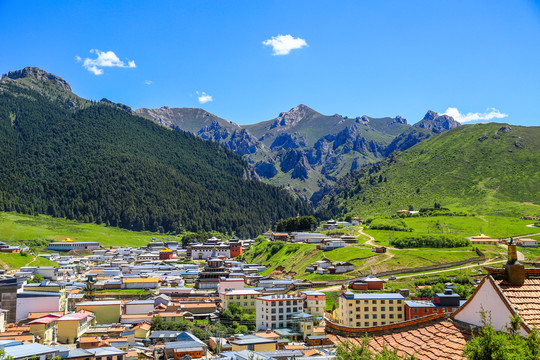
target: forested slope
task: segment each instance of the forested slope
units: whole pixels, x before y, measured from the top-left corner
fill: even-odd
[[[307,205],[295,200],[283,190],[250,179],[251,174],[246,162],[239,156],[213,142],[204,141],[182,131],[172,131],[108,102],[85,102],[84,107],[70,101],[71,108],[63,101],[55,101],[55,97],[65,99],[69,90],[54,88],[62,96],[50,96],[38,79],[31,79],[35,86],[21,86],[21,81],[29,82],[25,79],[4,79],[0,85],[0,210],[34,214],[40,213],[98,223],[105,223],[135,230],[188,231],[217,230],[223,232],[235,231],[244,236],[260,233],[281,218],[311,212]]]

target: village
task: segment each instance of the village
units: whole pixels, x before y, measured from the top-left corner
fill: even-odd
[[[66,240],[48,243],[48,251],[37,255],[56,262],[59,266],[24,266],[14,271],[3,271],[0,275],[0,347],[6,355],[16,360],[34,358],[48,360],[53,358],[90,360],[177,359],[330,359],[336,357],[336,347],[345,341],[360,344],[366,333],[370,338],[370,348],[377,350],[387,343],[401,354],[415,355],[419,358],[448,358],[459,357],[474,328],[483,326],[480,311],[489,311],[497,330],[505,329],[513,315],[519,314],[524,322],[519,331],[525,335],[539,324],[530,309],[537,306],[540,290],[540,270],[519,264],[517,246],[537,248],[536,240],[507,241],[482,235],[470,237],[471,244],[502,246],[507,249],[503,268],[486,267],[487,274],[477,279],[473,295],[465,298],[455,291],[456,284],[449,280],[430,296],[415,296],[408,288],[394,289],[387,287],[391,278],[382,279],[375,274],[334,282],[313,281],[262,275],[268,266],[244,261],[244,254],[257,242],[285,242],[295,244],[316,244],[316,250],[324,253],[354,244],[358,239],[352,235],[330,236],[324,231],[361,225],[361,220],[355,218],[350,222],[329,220],[322,225],[319,232],[268,232],[253,240],[211,238],[185,246],[175,237],[156,238],[141,247],[104,247],[98,242]],[[331,275],[344,274],[354,271],[354,264],[347,261],[331,261],[325,258],[305,266],[305,274]],[[24,247],[0,243],[0,252],[13,253],[29,250]],[[387,247],[373,244],[371,252],[385,254]],[[327,299],[327,289],[336,289],[336,299]]]

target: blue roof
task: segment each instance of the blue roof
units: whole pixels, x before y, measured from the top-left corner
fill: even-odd
[[[154,300],[134,300],[127,303],[125,304],[128,305],[135,305],[152,304],[152,305],[154,304]]]
[[[76,306],[82,306],[87,305],[87,306],[106,305],[120,305],[123,303],[120,301],[116,301],[112,300],[110,301],[90,301],[78,303],[77,302]]]
[[[16,359],[29,357],[33,357],[35,355],[45,354],[52,353],[57,353],[58,351],[53,348],[37,343],[32,343],[30,344],[26,344],[14,346],[5,347],[4,350],[6,356],[11,356]]]
[[[127,353],[114,347],[100,347],[96,348],[91,348],[86,350],[93,354],[97,357],[102,356],[106,356],[123,355]]]
[[[403,300],[404,298],[401,294],[393,293],[375,293],[363,294],[365,293],[360,294],[356,293],[349,292],[345,293],[345,298],[349,299],[360,300],[375,300],[382,299],[380,300],[392,299]]]
[[[59,297],[62,295],[58,292],[53,292],[35,291],[24,291],[16,294],[18,298],[31,297],[38,297],[40,296],[45,297],[49,297],[54,296]]]
[[[207,347],[207,345],[201,342],[197,341],[171,341],[173,342],[169,342],[165,343],[165,348],[168,349],[191,348],[202,347]]]

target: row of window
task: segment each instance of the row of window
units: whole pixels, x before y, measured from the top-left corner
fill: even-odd
[[[372,311],[374,312],[381,311],[386,311],[386,307],[385,306],[381,306],[378,311],[377,307],[372,307]],[[388,307],[388,311],[392,312],[394,311],[394,307],[393,306],[389,306],[391,307]],[[365,307],[364,306],[363,311],[367,312],[370,311],[369,308],[370,307]],[[402,311],[402,307],[398,305],[397,310],[398,311]],[[361,307],[356,307],[356,311],[359,312],[361,311]],[[350,310],[350,313],[352,313],[352,310]]]
[[[292,307],[290,307],[284,308],[279,308],[278,311],[280,313],[295,313],[301,310],[301,308],[296,307],[290,308]],[[272,314],[274,314],[276,313],[276,309],[274,308],[272,308],[271,311]],[[266,308],[266,313],[269,313],[268,308]]]
[[[376,319],[378,318],[378,314],[370,314],[372,315],[371,317],[372,319]],[[380,318],[382,319],[386,319],[386,314],[380,314]],[[394,314],[388,314],[388,318],[390,319],[394,319]],[[370,318],[369,314],[364,314],[364,319],[368,319]],[[402,318],[402,314],[400,313],[401,314],[396,314],[398,319],[400,319]],[[362,316],[358,314],[357,316],[356,314],[356,319],[360,319],[361,317]]]
[[[429,313],[430,311],[430,309],[432,309],[436,312],[437,312],[436,308],[421,308],[423,309],[423,313]],[[442,308],[442,311],[445,312],[452,312],[455,310],[452,308]],[[420,312],[419,308],[413,308],[413,312],[415,313],[419,313]],[[457,311],[457,308],[456,309]]]
[[[371,300],[371,303],[373,304],[377,304],[378,302],[381,304],[385,304],[387,300],[388,302],[388,304],[394,304],[394,299],[390,299],[386,300]],[[369,304],[369,302],[370,300],[356,300],[356,305],[361,304],[362,301],[363,301],[364,304]],[[396,304],[402,304],[402,300],[400,299],[396,299]],[[352,306],[352,303],[351,304]]]

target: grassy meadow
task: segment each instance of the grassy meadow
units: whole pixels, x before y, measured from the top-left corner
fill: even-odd
[[[117,246],[140,246],[149,242],[153,237],[160,238],[165,236],[162,234],[147,232],[137,232],[128,230],[89,223],[85,223],[42,215],[36,216],[26,215],[10,212],[0,212],[0,240],[9,244],[14,244],[25,243],[29,245],[35,244],[40,245],[40,248],[46,248],[45,242],[61,241],[67,238],[77,241],[99,241],[104,247]]]

